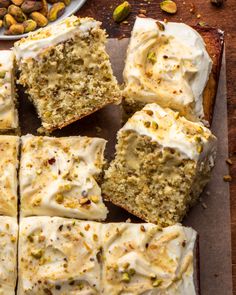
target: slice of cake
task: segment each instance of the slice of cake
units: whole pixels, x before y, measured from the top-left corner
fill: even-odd
[[[180,114],[169,109],[164,109],[156,104],[148,104],[142,110],[135,113],[118,133],[118,142],[116,148],[116,156],[109,168],[105,173],[105,178],[103,186],[103,193],[108,200],[147,221],[166,226],[181,221],[185,215],[189,207],[195,203],[203,189],[210,179],[210,173],[213,166],[216,153],[216,137],[201,123],[196,123],[189,121],[184,117],[178,116]]]
[[[81,222],[71,219],[67,219],[56,217],[29,217],[21,220],[19,237],[19,262],[18,295],[22,295],[29,294],[33,295],[54,294],[68,295],[79,294],[99,295],[100,285],[100,263],[98,258],[100,254],[100,249],[98,239],[101,224],[89,222]]]
[[[14,295],[15,291],[17,276],[17,245],[18,227],[16,218],[3,216],[0,216],[0,295]]]
[[[141,224],[119,223],[104,224],[93,222],[88,222],[56,217],[42,217],[29,217],[21,219],[19,237],[19,260],[18,295],[30,294],[35,295],[47,294],[56,295],[84,294],[89,295],[146,294],[172,294],[193,295],[198,294],[198,284],[195,274],[195,247],[197,233],[192,229],[184,227],[178,224],[161,230],[158,226],[151,224]]]
[[[17,205],[18,201],[17,194],[17,189],[18,183],[17,179],[18,157],[19,137],[16,136],[0,135],[0,150],[1,154],[0,161],[0,215],[17,216]]]
[[[12,51],[8,50],[0,50],[0,132],[3,133],[11,131],[15,131],[18,126],[18,116],[17,111],[15,105],[16,98],[14,82],[14,55]]]
[[[160,22],[150,18],[137,18],[133,30],[128,50],[124,72],[124,79],[125,85],[124,94],[125,100],[124,105],[127,113],[132,113],[136,110],[140,110],[146,103],[157,103],[164,107],[168,107],[178,111],[189,119],[196,121],[201,120],[208,124],[211,120],[218,81],[223,47],[223,36],[222,32],[208,28],[209,38],[204,40],[198,32],[186,24],[169,22],[168,23]],[[205,30],[199,29],[198,31],[205,37]]]
[[[104,231],[103,240],[103,250],[105,258],[103,268],[103,292],[100,293],[105,295],[130,294],[163,294],[174,295],[178,294],[187,295],[195,295],[198,289],[198,284],[194,277],[194,251],[196,239],[196,233],[193,229],[183,227],[180,225],[175,225],[161,230],[152,224],[135,224],[119,223],[117,224],[107,224]]]
[[[83,219],[104,220],[108,212],[102,200],[101,194],[101,190],[97,182],[99,179],[104,162],[103,154],[106,142],[104,139],[75,136],[62,138],[46,137],[40,137],[29,135],[22,137],[22,145],[20,171],[21,216],[43,215],[73,217]]]
[[[115,103],[119,103],[121,96],[116,79],[113,75],[109,58],[105,50],[106,36],[106,32],[100,28],[101,23],[91,18],[79,18],[72,16],[61,22],[39,30],[31,34],[26,38],[15,43],[14,49],[20,73],[19,83],[23,85],[26,89],[37,110],[39,117],[41,118],[43,127],[48,131],[63,127],[79,119],[92,113],[108,104]]]

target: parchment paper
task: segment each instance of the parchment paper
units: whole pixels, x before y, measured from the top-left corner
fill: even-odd
[[[201,197],[201,202],[192,209],[183,223],[186,225],[191,226],[198,231],[200,244],[200,269],[201,295],[232,295],[232,274],[231,251],[230,199],[229,190],[229,185],[223,181],[223,176],[229,173],[225,161],[228,156],[227,104],[226,103],[226,82],[225,59],[224,56],[222,67],[219,86],[212,127],[213,132],[218,138],[218,152],[216,165],[213,171],[211,181],[204,192]],[[108,140],[106,152],[107,158],[111,159],[113,156],[117,130],[121,127],[121,111],[119,106],[109,106],[92,115],[51,134],[57,136],[83,135],[103,137]],[[22,89],[19,89],[19,111],[21,130],[22,134],[32,133],[37,135],[37,129],[40,125],[40,120],[38,119],[33,106],[28,100]],[[122,82],[122,73],[128,40],[124,39],[120,40],[110,39],[107,48],[110,55],[114,72],[120,82]],[[125,221],[128,217],[134,222],[139,220],[123,210],[111,204],[107,204],[110,211],[107,221]],[[0,42],[0,48],[9,48],[13,43]]]

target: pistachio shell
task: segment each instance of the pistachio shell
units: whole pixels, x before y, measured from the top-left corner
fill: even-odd
[[[11,2],[15,5],[19,6],[25,1],[23,0],[11,0]]]
[[[4,19],[3,18],[7,13],[7,9],[5,8],[0,8],[0,19]]]
[[[53,22],[54,21],[57,19],[64,13],[65,9],[65,4],[63,2],[59,2],[54,4],[53,4],[50,10],[49,9],[48,17],[49,21]]]
[[[20,35],[24,33],[24,28],[23,24],[15,24],[11,25],[9,29],[6,31],[5,32],[6,35]]]
[[[9,14],[6,14],[4,17],[3,23],[4,27],[8,29],[11,25],[16,24],[17,22],[13,16]]]
[[[8,7],[8,13],[12,15],[16,20],[16,21],[21,23],[25,21],[27,18],[27,17],[24,13],[21,8],[13,4]]]
[[[175,14],[177,11],[177,6],[175,2],[171,0],[164,0],[164,1],[160,3],[160,8],[164,11],[171,14]]]
[[[0,8],[8,8],[8,7],[10,4],[11,3],[10,0],[0,0]]]
[[[23,12],[29,14],[27,13],[31,13],[35,11],[38,11],[43,8],[43,6],[42,2],[36,1],[30,1],[26,0],[21,6],[21,8]]]
[[[24,28],[24,32],[27,33],[31,31],[33,31],[37,28],[37,24],[34,20],[30,19],[26,20],[23,24]]]
[[[46,0],[41,0],[42,6],[42,8],[39,12],[45,16],[46,18],[48,14],[48,4]]]
[[[115,22],[120,22],[126,19],[130,13],[131,9],[131,4],[130,6],[129,2],[126,1],[124,2],[115,8],[114,12],[113,13],[113,18]]]
[[[32,12],[30,15],[30,16],[37,24],[37,26],[42,27],[46,26],[48,23],[48,19],[42,14],[38,12]]]

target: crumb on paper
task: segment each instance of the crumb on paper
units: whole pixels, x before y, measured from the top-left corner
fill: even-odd
[[[226,162],[228,165],[232,165],[233,163],[231,159],[229,157],[227,160],[226,158]]]
[[[229,175],[225,175],[224,177],[223,175],[223,180],[226,182],[231,182],[232,181],[232,177]]]
[[[205,202],[201,202],[201,204],[203,208],[203,209],[207,209],[208,208]]]
[[[129,217],[125,222],[127,223],[131,223],[131,219]]]

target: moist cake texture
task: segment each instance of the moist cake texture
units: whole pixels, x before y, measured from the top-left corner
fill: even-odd
[[[151,224],[109,223],[105,224],[53,217],[28,217],[22,219],[20,224],[19,257],[19,274],[18,295],[30,294],[41,295],[48,294],[55,295],[86,294],[97,295],[102,294],[107,295],[130,294],[134,295],[145,294],[195,295],[193,262],[194,258],[194,248],[196,240],[196,233],[193,229],[184,227],[179,224],[161,230],[158,226]]]
[[[18,184],[17,175],[18,161],[18,157],[19,137],[16,136],[0,135],[0,150],[1,154],[0,161],[0,215],[17,216],[17,205],[18,201],[17,194],[17,188]]]
[[[101,23],[91,18],[79,18],[72,16],[57,24],[42,29],[15,43],[14,49],[20,73],[19,81],[26,89],[37,110],[38,114],[42,121],[43,128],[49,131],[57,128],[61,128],[97,110],[110,103],[119,103],[121,96],[116,79],[113,75],[109,58],[105,50],[106,34],[104,30],[100,28]]]
[[[15,104],[16,100],[15,94],[14,77],[14,55],[12,51],[8,50],[0,50],[0,133],[4,133],[15,130],[18,126],[18,116]]]
[[[21,216],[43,215],[71,217],[83,219],[100,220],[105,220],[108,211],[102,200],[101,194],[101,190],[97,182],[100,176],[104,162],[103,154],[106,142],[104,139],[75,136],[62,138],[44,137],[39,137],[30,135],[22,136],[22,148],[21,153],[20,176]]]
[[[205,116],[203,102],[203,93],[208,81],[212,66],[212,61],[205,47],[205,43],[199,33],[184,23],[160,22],[150,18],[137,18],[132,33],[127,53],[125,68],[123,73],[125,85],[124,92],[125,102],[124,104],[127,110],[136,110],[148,103],[157,103],[164,107],[168,107],[178,111],[189,119],[195,121],[204,120]]]
[[[135,113],[118,133],[118,140],[115,159],[111,162],[110,166],[105,172],[104,182],[102,186],[102,191],[105,197],[115,204],[122,207],[131,213],[149,222],[157,223],[162,226],[167,226],[181,221],[190,207],[195,203],[203,189],[210,179],[210,173],[214,164],[216,152],[216,139],[209,129],[205,128],[202,123],[197,123],[191,122],[177,113],[169,109],[164,109],[156,104],[148,104],[140,111]]]
[[[14,295],[15,291],[17,275],[17,245],[18,227],[16,218],[3,216],[0,216],[0,295]]]

